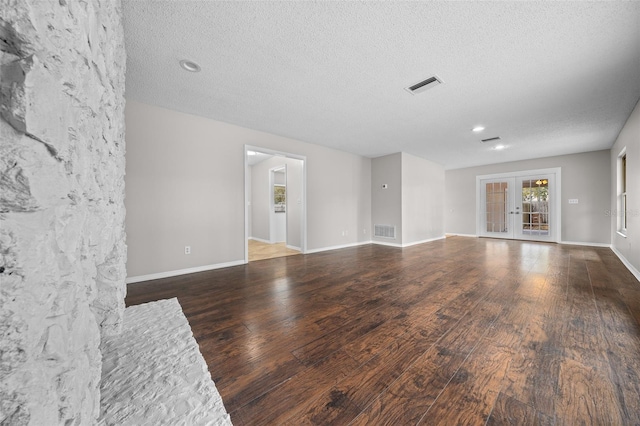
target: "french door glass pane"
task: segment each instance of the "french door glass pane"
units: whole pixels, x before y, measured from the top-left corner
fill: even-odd
[[[487,232],[508,232],[507,225],[508,193],[508,182],[492,182],[485,185],[486,195],[485,218],[486,216],[486,228]]]
[[[549,235],[549,184],[547,179],[541,178],[537,179],[527,179],[522,181],[522,235],[536,235],[545,236]]]

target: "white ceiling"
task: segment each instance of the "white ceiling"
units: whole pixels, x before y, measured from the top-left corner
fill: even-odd
[[[126,94],[128,98],[370,157],[402,151],[454,168],[610,148],[640,96],[640,2],[250,2],[123,0],[127,65]],[[414,96],[402,89],[436,74],[445,83]],[[499,135],[507,148],[499,152],[479,140]],[[179,68],[180,59],[196,61],[203,71],[192,74]],[[481,123],[486,131],[476,135],[470,129]]]

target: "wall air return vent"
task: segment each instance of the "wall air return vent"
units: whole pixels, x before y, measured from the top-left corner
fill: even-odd
[[[481,142],[484,143],[493,142],[501,140],[501,138],[499,137],[491,137],[493,138],[482,139]]]
[[[396,238],[396,230],[395,226],[387,225],[374,225],[374,236],[377,237],[387,238],[394,239]]]
[[[443,82],[438,76],[434,76],[425,80],[405,88],[405,90],[413,94],[419,93],[443,83]]]

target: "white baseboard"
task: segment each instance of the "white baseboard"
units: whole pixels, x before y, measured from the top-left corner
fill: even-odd
[[[404,248],[416,245],[444,239],[446,238],[445,236],[441,236],[439,237],[417,241],[404,244],[392,243],[386,243],[388,242],[374,240],[372,243],[375,244],[394,247],[403,248]]]
[[[640,271],[633,266],[626,258],[624,255],[612,246],[610,246],[611,249],[632,274],[640,281]]]
[[[451,233],[446,233],[445,236],[447,237],[451,237],[456,236],[474,238],[478,238],[478,236],[474,234],[469,234]]]
[[[251,237],[248,239],[264,243],[271,244],[272,244],[272,242],[268,240],[263,239],[256,237]]]
[[[308,249],[305,253],[305,254],[309,254],[327,251],[345,248],[354,247],[362,245],[370,244],[373,242],[371,241],[362,241],[364,242],[359,242],[342,245],[326,247],[317,249]]]
[[[238,260],[240,261],[235,261],[223,263],[190,268],[163,272],[139,276],[127,277],[125,282],[128,284],[171,277],[205,271],[241,265],[245,264],[245,260]]]
[[[601,247],[610,248],[611,244],[602,243],[582,242],[564,241],[560,241],[560,244],[573,245],[586,246],[597,247]]]
[[[303,250],[299,247],[294,246],[290,245],[286,245],[286,248],[299,251],[301,251]]]
[[[396,243],[387,242],[381,241],[376,241],[372,240],[371,243],[373,244],[386,246],[393,247],[401,248],[403,247],[402,244]]]

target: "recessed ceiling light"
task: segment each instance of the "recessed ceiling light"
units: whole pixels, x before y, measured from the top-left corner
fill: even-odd
[[[494,146],[495,151],[496,150],[502,150],[506,148],[506,146],[501,144]]]
[[[472,129],[473,132],[480,132],[484,130],[486,128],[482,126],[477,126]]]
[[[253,151],[247,151],[247,153],[250,157],[251,156],[257,155],[257,152]]]
[[[180,66],[187,71],[192,72],[198,72],[201,70],[200,66],[196,63],[192,61],[186,60],[181,60],[180,62]]]

